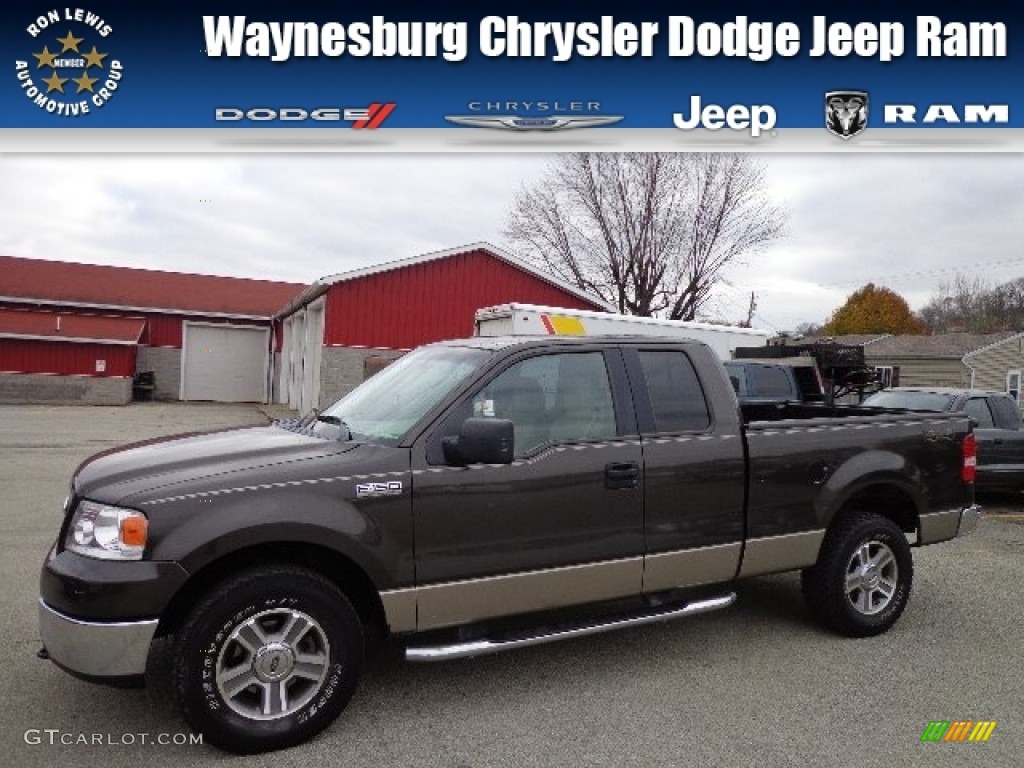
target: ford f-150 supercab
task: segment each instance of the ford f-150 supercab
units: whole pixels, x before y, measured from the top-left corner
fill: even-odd
[[[739,405],[721,362],[703,343],[651,337],[495,337],[443,342],[412,351],[321,413],[262,427],[171,437],[106,451],[82,463],[73,476],[62,527],[42,569],[39,609],[43,654],[74,675],[101,682],[137,683],[158,636],[173,648],[173,686],[185,719],[211,743],[241,753],[292,746],[326,727],[340,714],[357,686],[366,638],[382,630],[402,640],[410,661],[453,659],[704,612],[731,605],[737,579],[799,569],[810,614],[837,633],[864,637],[888,630],[907,606],[912,580],[911,546],[945,541],[972,530],[981,512],[973,503],[974,440],[965,414],[904,413],[804,404]]]

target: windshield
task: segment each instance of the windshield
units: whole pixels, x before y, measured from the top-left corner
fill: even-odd
[[[435,346],[420,349],[403,356],[325,410],[322,415],[339,419],[350,430],[352,439],[395,446],[408,430],[483,363],[490,354],[487,350],[465,347]],[[333,429],[319,421],[313,430]]]
[[[944,411],[949,409],[953,400],[953,396],[945,394],[928,392],[906,392],[884,391],[875,394],[866,399],[862,405],[869,407],[879,407],[915,410]]]

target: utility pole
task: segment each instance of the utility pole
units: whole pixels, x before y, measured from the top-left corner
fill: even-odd
[[[745,325],[742,327],[752,328],[752,321],[757,305],[755,292],[752,291],[750,295],[750,300]]]

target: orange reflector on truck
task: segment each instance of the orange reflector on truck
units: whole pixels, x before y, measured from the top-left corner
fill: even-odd
[[[120,522],[120,531],[121,543],[126,546],[137,547],[144,547],[147,541],[148,523],[147,518],[139,512],[122,518]]]

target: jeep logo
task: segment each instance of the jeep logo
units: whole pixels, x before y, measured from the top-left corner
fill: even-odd
[[[681,130],[690,130],[700,127],[714,131],[726,127],[735,131],[748,131],[752,137],[758,137],[764,131],[772,129],[776,123],[776,112],[771,105],[744,105],[736,104],[726,107],[714,104],[702,105],[701,96],[693,95],[690,100],[690,110],[689,117],[683,112],[674,113],[673,120],[675,127]]]

